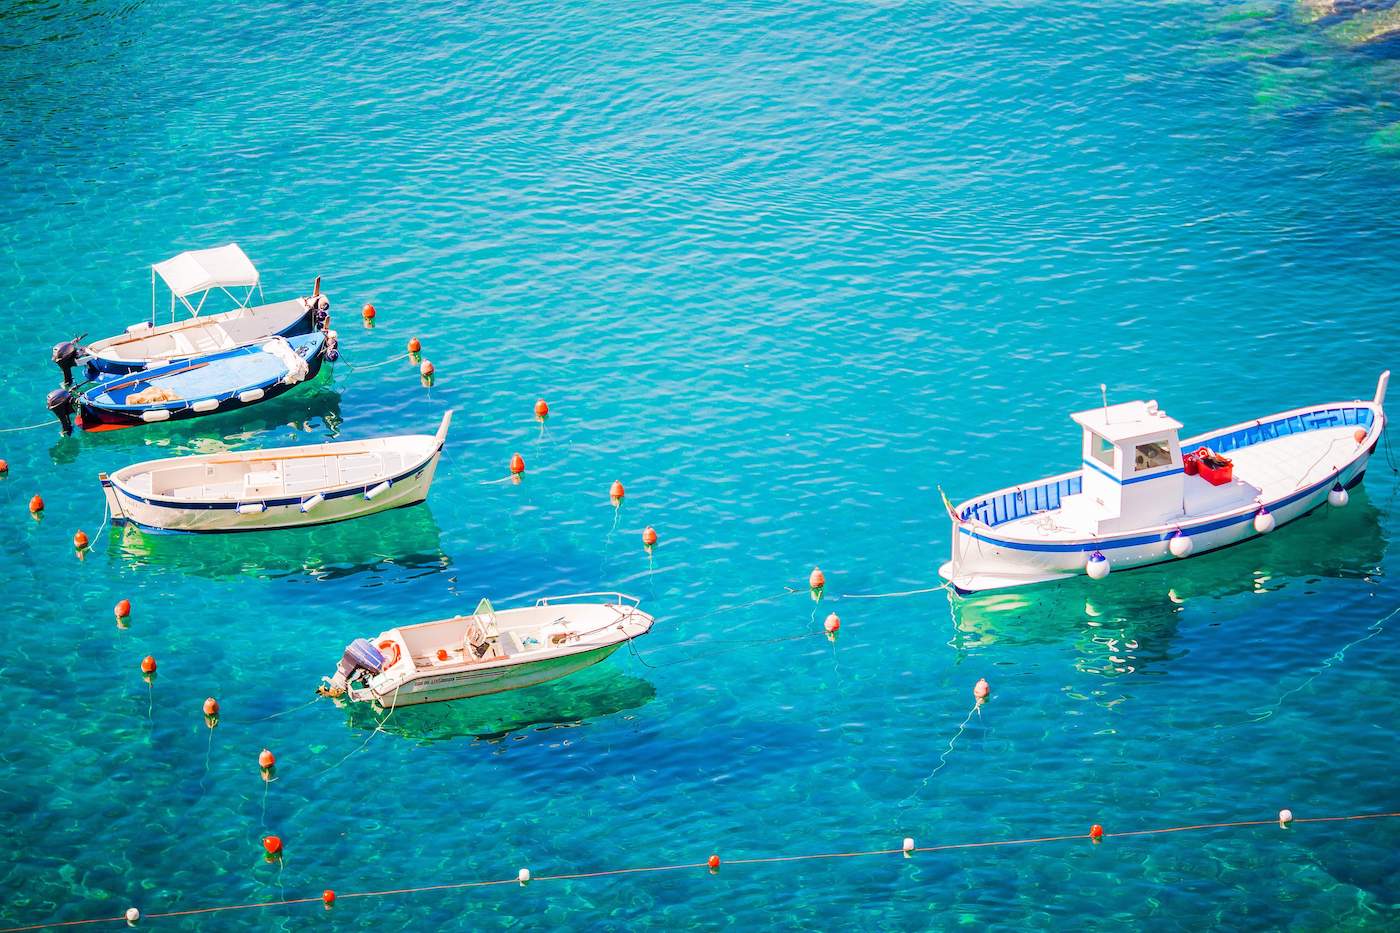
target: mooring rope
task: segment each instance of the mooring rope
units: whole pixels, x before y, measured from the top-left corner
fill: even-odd
[[[57,422],[50,420],[45,421],[31,425],[0,429],[0,433],[8,433],[12,432],[30,430],[46,426],[51,426]]]
[[[1095,839],[1091,833],[1080,832],[1046,836],[904,847],[780,855],[763,855],[723,860],[723,865],[731,867],[783,864],[813,861],[918,854],[981,848],[1027,846]],[[710,861],[705,861],[569,872],[532,876],[529,883],[569,881],[628,875],[693,871],[710,868]],[[1237,829],[1284,825],[1277,819],[1212,822],[1102,833],[1098,841],[1225,829]],[[335,900],[376,897],[521,884],[519,877],[486,879],[335,894]],[[323,897],[299,897],[275,900],[211,906],[141,914],[143,920],[170,918],[323,902]],[[47,922],[3,928],[0,933],[25,933],[40,929],[123,922],[127,919],[124,915],[76,920]],[[1315,824],[1400,818],[1400,811],[1332,816],[1295,818],[1289,825]]]
[[[411,354],[404,353],[376,363],[368,364],[357,364],[341,362],[337,364],[336,368],[342,371],[355,372],[365,371],[377,368],[410,358]]]

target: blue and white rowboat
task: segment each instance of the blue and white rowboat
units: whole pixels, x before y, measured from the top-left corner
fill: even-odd
[[[114,525],[132,524],[146,531],[198,533],[263,530],[331,523],[423,502],[428,495],[451,422],[452,411],[446,412],[435,435],[401,435],[354,441],[171,458],[133,464],[111,474],[98,474]]]
[[[1349,489],[1360,482],[1385,426],[1384,403],[1390,372],[1380,375],[1374,400],[1341,402],[1295,409],[1179,441],[1180,425],[1151,402],[1136,401],[1073,414],[1083,431],[1081,470],[997,491],[948,507],[953,526],[952,558],[940,568],[940,575],[961,593],[995,590],[1087,575],[1099,580],[1111,570],[1128,569],[1199,554],[1259,536],[1324,504],[1345,506]],[[1215,485],[1199,474],[1188,476],[1182,456],[1204,447],[1233,463],[1233,478]]]

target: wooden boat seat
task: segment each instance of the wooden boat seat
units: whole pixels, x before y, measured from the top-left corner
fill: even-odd
[[[326,488],[338,484],[338,480],[333,482],[329,474],[329,465],[332,461],[328,458],[310,458],[301,460],[287,460],[282,462],[285,491],[289,494],[305,493]]]

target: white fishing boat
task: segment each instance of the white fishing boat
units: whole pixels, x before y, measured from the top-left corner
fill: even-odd
[[[542,598],[533,606],[497,611],[484,598],[472,615],[392,628],[369,640],[358,638],[346,648],[333,677],[323,678],[322,692],[330,696],[375,703],[385,708],[463,699],[528,687],[563,677],[604,660],[625,643],[650,631],[654,620],[639,608],[638,599],[618,593],[586,593]],[[602,602],[579,601],[602,597]]]
[[[1361,481],[1386,424],[1383,405],[1390,373],[1381,374],[1374,398],[1298,408],[1179,441],[1180,425],[1151,401],[1134,401],[1075,413],[1071,417],[1082,429],[1082,469],[983,495],[954,506],[944,498],[953,526],[952,559],[939,568],[942,577],[963,594],[1087,576],[1100,580],[1110,572],[1201,554],[1264,534],[1324,504],[1346,506],[1349,489]]]
[[[341,521],[422,502],[428,495],[453,414],[446,412],[435,435],[402,435],[334,443],[177,457],[138,463],[99,477],[114,525],[130,524],[151,532],[207,533],[278,529]]]
[[[63,370],[65,386],[72,382],[72,368],[85,364],[87,379],[132,372],[151,366],[169,364],[247,346],[277,335],[286,338],[307,334],[325,324],[330,306],[317,278],[312,296],[252,306],[253,292],[262,295],[259,273],[244,252],[235,243],[220,247],[186,252],[151,267],[152,301],[150,320],[133,324],[118,334],[83,345],[80,338],[54,346],[53,361]],[[170,322],[156,325],[156,280],[158,276],[170,292]],[[235,308],[200,317],[210,296],[217,291],[231,299]],[[176,320],[181,306],[190,313],[188,318]]]

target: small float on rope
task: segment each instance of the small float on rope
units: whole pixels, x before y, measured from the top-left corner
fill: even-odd
[[[1068,579],[1083,574],[1102,580],[1108,573],[1200,554],[1264,534],[1324,504],[1346,505],[1347,490],[1360,483],[1387,422],[1383,407],[1390,373],[1380,375],[1374,399],[1331,403],[1286,411],[1179,441],[1180,425],[1151,401],[1131,401],[1080,412],[1070,416],[1082,429],[1082,467],[1077,471],[983,495],[955,506],[943,497],[953,528],[952,556],[939,573],[962,594]]]
[[[192,418],[242,408],[280,395],[318,375],[324,362],[338,358],[334,331],[286,338],[274,337],[252,345],[123,375],[109,376],[89,386],[53,390],[46,402],[67,436],[75,426],[91,432]]]
[[[183,362],[198,357],[253,344],[274,336],[287,338],[310,333],[328,320],[329,301],[321,292],[318,276],[311,296],[255,306],[251,304],[255,289],[262,296],[260,276],[246,254],[234,243],[219,247],[182,253],[151,267],[152,303],[150,320],[128,326],[123,333],[83,345],[81,336],[54,346],[51,359],[62,370],[64,385],[72,384],[74,368],[84,366],[89,381],[107,375],[133,372],[149,366]],[[170,293],[170,322],[156,325],[156,277],[164,282]],[[235,303],[234,309],[200,317],[208,299],[217,290]],[[189,318],[177,320],[180,306],[189,312]]]
[[[334,676],[325,678],[319,692],[334,697],[347,696],[351,701],[377,703],[384,708],[464,699],[528,687],[569,675],[606,659],[625,643],[650,632],[654,619],[639,609],[639,599],[618,593],[587,593],[541,598],[532,606],[497,611],[483,598],[473,614],[389,629],[370,640],[359,638],[346,647]],[[581,601],[601,596],[602,602]]]
[[[114,525],[130,525],[148,532],[206,533],[277,529],[337,522],[423,502],[430,491],[454,412],[446,412],[435,434],[398,435],[361,440],[179,457],[137,463],[99,477]]]

